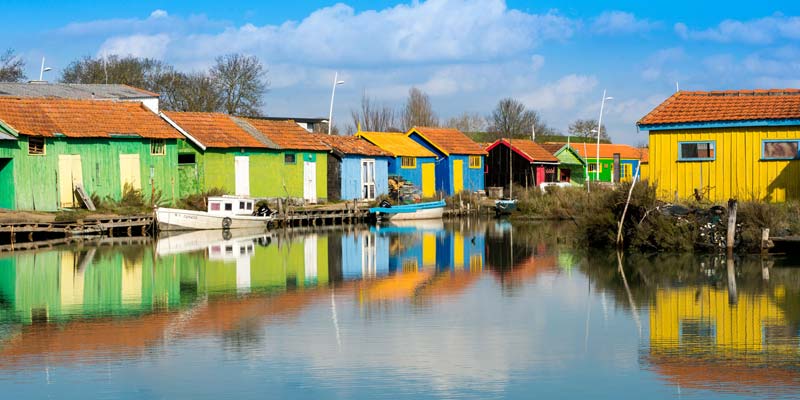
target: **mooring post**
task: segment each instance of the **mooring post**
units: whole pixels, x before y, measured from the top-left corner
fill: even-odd
[[[762,277],[763,281],[769,281],[769,269],[770,263],[767,258],[769,249],[773,246],[769,239],[769,228],[762,228],[761,249],[761,255]]]
[[[730,251],[727,258],[727,272],[729,304],[734,305],[738,303],[738,297],[734,264],[734,259]]]
[[[738,202],[734,199],[730,199],[728,202],[728,221],[727,230],[726,245],[729,257],[732,255],[734,245],[735,237],[736,225]]]

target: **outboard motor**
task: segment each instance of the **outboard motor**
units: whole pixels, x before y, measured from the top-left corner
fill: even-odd
[[[255,213],[256,216],[261,216],[263,217],[268,216],[272,214],[272,210],[266,205],[261,205],[257,210]]]
[[[391,204],[388,200],[384,199],[379,203],[380,207],[385,208],[391,208]]]

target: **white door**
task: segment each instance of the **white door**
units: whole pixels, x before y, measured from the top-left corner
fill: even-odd
[[[316,235],[310,235],[305,237],[304,246],[304,269],[305,281],[309,283],[316,282],[318,265],[317,260],[318,240]]]
[[[125,186],[128,185],[133,190],[141,190],[140,161],[139,154],[120,154],[120,165],[121,187],[122,192],[124,195]]]
[[[249,156],[236,156],[234,162],[235,160],[235,194],[240,195],[249,196]]]
[[[362,160],[361,167],[361,189],[362,198],[367,200],[371,200],[375,198],[375,160]]]
[[[305,161],[304,164],[304,199],[311,203],[317,203],[316,190],[316,162],[309,162]]]
[[[377,268],[376,261],[377,256],[375,242],[375,235],[368,233],[362,237],[362,277],[375,277]]]

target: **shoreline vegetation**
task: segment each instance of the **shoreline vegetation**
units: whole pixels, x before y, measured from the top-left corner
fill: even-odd
[[[726,248],[727,213],[726,204],[686,200],[674,203],[659,200],[656,195],[656,187],[642,180],[634,186],[622,231],[624,248],[644,252],[724,252]],[[545,219],[570,221],[576,225],[580,241],[593,248],[615,248],[619,221],[626,203],[631,183],[623,183],[614,188],[593,184],[589,193],[584,187],[565,188],[549,187],[545,193],[538,188],[527,189],[514,187],[518,202],[518,214],[513,219]],[[760,251],[762,228],[769,228],[772,236],[800,235],[800,204],[795,202],[777,203],[768,203],[760,201],[739,201],[734,245],[735,251],[742,253],[753,253]]]

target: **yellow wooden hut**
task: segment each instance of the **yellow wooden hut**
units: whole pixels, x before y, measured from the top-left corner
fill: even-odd
[[[800,199],[800,89],[775,89],[769,90],[714,91],[710,92],[677,92],[636,123],[639,129],[649,132],[649,162],[647,175],[650,182],[656,185],[660,197],[668,199],[697,197],[714,201],[723,201],[731,198],[777,202]]]

